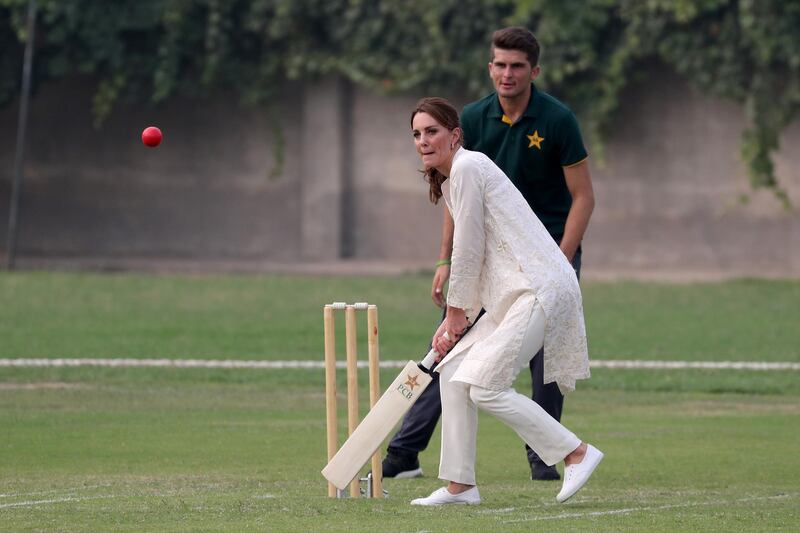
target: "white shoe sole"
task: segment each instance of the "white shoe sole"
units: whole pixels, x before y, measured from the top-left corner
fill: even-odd
[[[463,493],[456,495],[452,495],[448,493],[446,488],[442,488],[435,491],[428,497],[415,499],[409,503],[414,506],[433,506],[456,505],[478,505],[482,502],[476,486]]]
[[[410,505],[421,506],[434,506],[457,505],[480,505],[481,501],[469,502],[452,502],[430,503],[425,503],[417,502],[417,500],[412,500]]]
[[[406,479],[420,477],[424,474],[421,468],[417,468],[417,469],[405,471],[399,473],[395,476],[388,479]]]

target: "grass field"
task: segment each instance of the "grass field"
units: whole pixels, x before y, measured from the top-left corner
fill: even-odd
[[[417,509],[407,502],[438,487],[438,433],[421,459],[426,476],[416,480],[387,480],[388,500],[329,500],[319,469],[325,464],[323,371],[102,368],[0,368],[0,530],[137,531],[189,530],[344,531],[392,530],[399,531],[530,530],[540,527],[555,531],[751,531],[794,530],[800,521],[800,457],[796,454],[800,423],[800,372],[721,370],[598,370],[566,400],[564,424],[605,451],[606,459],[589,485],[565,506],[554,502],[560,484],[527,480],[523,449],[515,434],[489,417],[481,417],[478,472],[483,505],[469,508]],[[249,276],[158,276],[32,273],[4,273],[0,275],[0,358],[98,357],[244,359],[321,359],[321,304],[335,300],[366,300],[379,304],[382,360],[421,356],[438,314],[428,300],[429,276],[391,278],[336,278]],[[701,360],[800,362],[800,282],[744,280],[717,284],[584,283],[585,307],[592,359]],[[381,377],[385,386],[396,370],[384,370]],[[529,391],[529,380],[523,376],[516,387]],[[366,373],[361,391],[366,406]]]

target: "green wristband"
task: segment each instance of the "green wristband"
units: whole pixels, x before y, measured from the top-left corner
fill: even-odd
[[[436,262],[436,266],[437,268],[441,266],[449,265],[451,264],[451,260],[449,259],[442,259]]]

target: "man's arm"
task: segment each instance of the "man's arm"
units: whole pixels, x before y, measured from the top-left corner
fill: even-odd
[[[564,167],[564,173],[567,186],[572,197],[572,204],[566,221],[564,233],[560,246],[562,251],[570,262],[583,238],[585,232],[588,226],[595,202],[588,162],[585,160],[573,166]]]
[[[453,244],[454,224],[448,208],[444,204],[443,209],[444,213],[442,229],[442,235],[440,247],[439,260],[449,260],[451,257]],[[446,264],[436,268],[436,271],[433,279],[431,296],[435,304],[441,308],[445,308],[444,289],[444,285],[448,280],[450,273],[450,265]]]

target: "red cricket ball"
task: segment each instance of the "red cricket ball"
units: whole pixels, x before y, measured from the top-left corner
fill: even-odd
[[[156,147],[161,143],[162,139],[162,133],[160,129],[154,126],[151,126],[144,129],[142,133],[142,142],[149,147]]]

